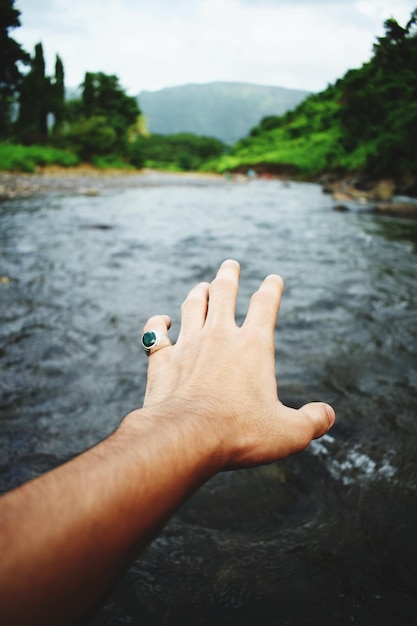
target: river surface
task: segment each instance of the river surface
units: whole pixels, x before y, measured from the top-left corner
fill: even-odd
[[[179,327],[179,307],[191,286],[200,280],[211,280],[221,260],[232,256],[243,266],[236,319],[243,320],[249,297],[266,274],[277,271],[285,278],[286,289],[276,332],[278,381],[282,401],[296,407],[313,400],[329,401],[337,411],[337,422],[330,434],[312,444],[306,451],[281,462],[250,470],[222,473],[208,482],[185,503],[158,538],[131,567],[90,623],[95,625],[136,624],[140,626],[320,625],[407,626],[417,621],[417,222],[375,216],[359,211],[340,213],[332,210],[332,201],[317,185],[258,180],[245,183],[154,175],[123,187],[104,188],[97,197],[64,192],[0,203],[0,372],[0,488],[4,491],[53,467],[109,434],[128,411],[142,404],[147,359],[138,348],[139,330],[149,315],[162,311],[173,316],[173,338]]]

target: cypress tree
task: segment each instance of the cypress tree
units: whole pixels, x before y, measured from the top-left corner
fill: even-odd
[[[58,54],[56,57],[55,70],[55,80],[52,86],[51,102],[49,107],[54,116],[54,131],[58,130],[61,126],[64,119],[65,109],[65,98],[64,75],[64,67],[61,59]]]
[[[35,52],[34,56],[31,60],[31,69],[27,75],[23,78],[20,91],[19,108],[19,115],[17,123],[18,136],[24,143],[32,143],[38,141],[43,141],[47,138],[48,132],[47,122],[48,108],[48,101],[51,89],[51,82],[45,75],[45,64],[42,44],[38,43],[35,47]]]
[[[30,57],[16,41],[9,36],[9,30],[20,26],[20,12],[14,8],[14,0],[0,0],[0,138],[8,138],[11,134],[11,121],[16,95],[22,76],[19,66],[20,63],[28,64]]]
[[[84,82],[82,85],[82,106],[83,112],[86,117],[89,117],[96,113],[96,104],[95,81],[95,74],[86,71]]]

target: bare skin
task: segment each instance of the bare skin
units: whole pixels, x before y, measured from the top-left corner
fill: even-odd
[[[240,269],[237,262],[229,260],[222,264],[213,283],[201,283],[192,289],[182,307],[181,327],[177,343],[173,347],[167,338],[149,357],[147,387],[143,408],[129,413],[110,437],[66,464],[0,498],[0,623],[23,626],[29,624],[79,624],[97,604],[122,572],[149,542],[186,497],[217,472],[227,469],[248,467],[271,462],[302,450],[314,439],[326,433],[336,420],[334,410],[326,403],[310,403],[297,410],[286,407],[278,399],[275,375],[274,330],[283,291],[283,280],[277,275],[268,276],[251,299],[246,319],[241,328],[235,324],[235,307]],[[167,315],[151,317],[144,329],[168,333],[171,322]]]

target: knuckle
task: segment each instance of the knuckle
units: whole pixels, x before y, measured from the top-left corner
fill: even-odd
[[[230,275],[223,274],[223,275],[216,277],[211,284],[211,289],[222,292],[223,291],[229,291],[236,283],[234,276]]]
[[[194,289],[189,293],[187,297],[183,302],[181,306],[181,310],[182,312],[186,311],[195,306],[207,301],[207,299],[205,291],[201,290]]]
[[[251,296],[251,303],[256,303],[260,304],[264,306],[269,306],[276,301],[278,295],[276,290],[268,289],[260,289]]]

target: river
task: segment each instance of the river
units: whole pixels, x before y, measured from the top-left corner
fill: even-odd
[[[0,489],[4,491],[62,462],[110,433],[128,411],[142,403],[147,358],[139,350],[139,330],[148,316],[160,311],[173,316],[173,338],[179,327],[179,307],[190,287],[199,280],[211,280],[219,263],[230,256],[239,260],[242,268],[236,319],[243,320],[249,297],[266,274],[278,271],[285,279],[286,289],[276,331],[277,371],[281,400],[296,407],[313,400],[329,401],[337,411],[337,422],[331,432],[302,453],[281,462],[249,470],[222,473],[208,482],[183,505],[161,534],[128,571],[90,623],[95,625],[136,624],[142,626],[279,624],[294,626],[379,625],[399,626],[417,623],[417,221],[376,216],[360,210],[342,213],[333,210],[332,200],[318,185],[264,180],[241,183],[224,180],[153,175],[126,186],[103,188],[97,196],[63,192],[6,201],[0,204],[0,319]]]

